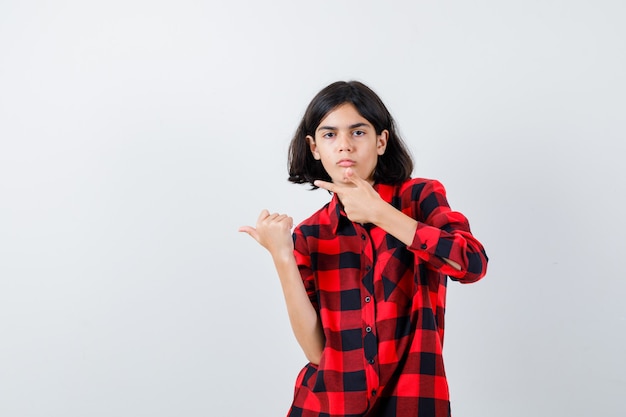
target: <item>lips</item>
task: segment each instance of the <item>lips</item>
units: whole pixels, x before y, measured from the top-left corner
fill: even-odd
[[[355,165],[355,161],[348,159],[341,159],[337,164],[338,166],[343,167],[351,167]]]

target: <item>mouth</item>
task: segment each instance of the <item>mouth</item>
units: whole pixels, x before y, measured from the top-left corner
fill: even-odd
[[[351,167],[355,165],[355,161],[348,159],[343,159],[337,162],[337,164],[338,166],[343,167]]]

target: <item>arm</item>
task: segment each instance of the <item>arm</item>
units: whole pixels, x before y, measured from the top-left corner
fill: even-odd
[[[452,210],[447,201],[445,189],[441,183],[435,180],[430,180],[415,184],[409,189],[407,194],[411,196],[411,205],[413,214],[424,220],[419,222],[413,241],[409,248],[419,257],[448,276],[463,283],[472,283],[486,275],[488,259],[482,244],[471,233],[468,220],[463,214]],[[444,259],[455,262],[460,266],[460,270],[450,270],[449,262],[445,263]]]
[[[372,211],[372,222],[408,246],[412,246],[415,238],[419,223],[415,220],[384,201],[380,200],[382,204],[378,204]],[[448,258],[442,257],[442,260],[458,271],[462,269],[460,264]]]
[[[464,283],[475,282],[486,274],[487,257],[481,244],[471,234],[467,220],[462,214],[451,210],[447,202],[443,186],[438,181],[430,181],[418,193],[417,201],[410,201],[415,216],[419,216],[419,222],[384,201],[366,180],[359,178],[349,168],[346,172],[346,178],[352,185],[339,185],[317,180],[314,185],[338,194],[348,218],[354,222],[375,224],[402,242],[421,259],[440,272]]]
[[[257,221],[256,228],[249,226],[240,227],[239,231],[247,233],[270,252],[280,280],[291,326],[295,336],[307,359],[314,364],[319,364],[324,344],[324,337],[320,319],[307,294],[293,252],[293,241],[290,231],[294,221],[286,215],[270,214],[267,210],[263,210]]]
[[[322,354],[325,340],[319,316],[310,301],[303,284],[293,253],[286,256],[272,256],[279,276],[291,325],[295,336],[307,359],[312,363],[318,365]]]

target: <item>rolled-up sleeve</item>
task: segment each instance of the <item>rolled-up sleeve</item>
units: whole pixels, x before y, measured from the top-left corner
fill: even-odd
[[[311,266],[311,258],[306,238],[303,234],[300,228],[296,228],[292,236],[294,243],[294,254],[299,271],[307,294],[314,308],[319,312],[319,302],[315,284],[314,273]]]
[[[431,267],[455,280],[465,283],[476,282],[486,274],[488,258],[482,244],[471,233],[468,220],[462,213],[452,210],[447,201],[445,189],[441,183],[435,180],[427,180],[423,182],[414,184],[411,189],[412,209],[414,217],[418,224],[413,241],[409,248],[419,258],[426,262]],[[461,266],[459,271],[443,259],[446,258]]]

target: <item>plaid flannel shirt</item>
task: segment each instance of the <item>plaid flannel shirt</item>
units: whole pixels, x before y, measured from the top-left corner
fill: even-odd
[[[466,216],[449,208],[443,185],[434,179],[409,179],[400,185],[375,184],[374,188],[385,201],[419,222],[412,245],[407,246],[377,226],[351,222],[346,216],[336,195],[325,206],[294,229],[294,253],[309,298],[319,314],[325,335],[325,345],[319,365],[307,364],[297,376],[294,399],[288,417],[375,417],[409,416],[428,417],[450,417],[449,391],[442,357],[447,276],[464,283],[475,282],[486,273],[487,257],[482,245],[472,236]],[[456,270],[441,258],[449,259],[461,265],[461,270]]]

